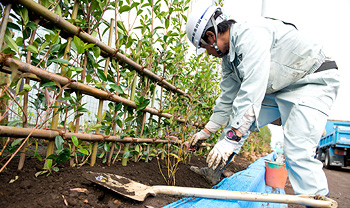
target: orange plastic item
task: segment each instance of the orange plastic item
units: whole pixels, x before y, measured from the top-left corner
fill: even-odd
[[[265,161],[266,172],[265,173],[265,181],[267,186],[270,186],[274,188],[279,188],[284,189],[288,175],[285,164],[282,164],[269,161]]]

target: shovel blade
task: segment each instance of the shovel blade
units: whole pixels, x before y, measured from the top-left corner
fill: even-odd
[[[154,191],[153,191],[151,186],[148,186],[134,181],[129,179],[122,176],[117,175],[108,173],[104,173],[94,172],[88,171],[83,174],[86,179],[94,183],[98,184],[111,190],[119,194],[137,201],[143,202],[149,195],[155,195]]]

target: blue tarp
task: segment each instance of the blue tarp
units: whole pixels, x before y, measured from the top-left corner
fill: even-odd
[[[274,189],[270,187],[265,185],[265,160],[273,160],[275,157],[275,152],[259,159],[248,167],[246,170],[238,172],[230,177],[224,179],[218,184],[211,188],[217,189],[228,190],[232,191],[255,192],[264,193],[285,194],[284,189]],[[225,200],[212,199],[198,198],[193,197],[189,198],[184,198],[168,205],[163,208],[196,208],[214,207],[218,208],[222,207],[239,208],[271,207],[272,208],[288,207],[287,204],[274,203],[245,201]]]

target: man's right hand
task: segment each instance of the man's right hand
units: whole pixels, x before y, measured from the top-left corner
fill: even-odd
[[[189,144],[190,146],[190,148],[195,148],[193,149],[197,150],[199,149],[201,144],[210,137],[210,134],[207,133],[203,130],[201,130],[201,131],[192,136],[192,137]]]

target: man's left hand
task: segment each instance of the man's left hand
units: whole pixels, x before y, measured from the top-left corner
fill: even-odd
[[[220,163],[220,170],[224,168],[226,165],[228,159],[233,152],[238,142],[229,140],[230,139],[225,138],[224,139],[218,142],[213,148],[210,152],[207,158],[208,167],[213,169],[214,171],[218,166]]]

